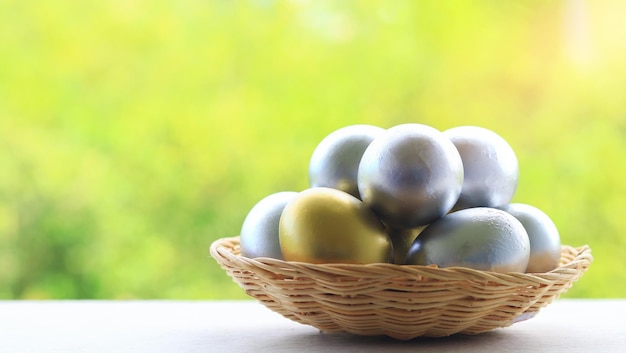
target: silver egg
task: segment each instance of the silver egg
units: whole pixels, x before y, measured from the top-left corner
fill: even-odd
[[[440,267],[449,267],[458,266],[493,272],[525,272],[529,261],[530,251],[530,243],[526,232],[523,226],[515,217],[499,209],[478,207],[453,212],[427,226],[416,239],[410,249],[405,260],[405,264],[424,265],[436,265]]]
[[[513,203],[500,208],[512,215],[522,223],[529,237],[530,243],[530,259],[526,272],[533,273],[541,273],[550,271],[558,267],[560,263],[561,253],[561,239],[557,227],[548,215],[536,207],[527,204],[517,203]]]
[[[360,199],[357,184],[357,175],[359,163],[365,150],[375,137],[385,131],[384,129],[376,126],[362,124],[347,126],[334,131],[328,135],[318,144],[313,153],[309,165],[309,182],[311,187],[328,187],[340,190],[348,193]]]
[[[464,179],[463,188],[457,204],[454,208],[455,210],[472,207],[495,207],[508,204],[512,199],[517,187],[519,174],[517,157],[509,144],[498,134],[488,129],[475,126],[459,126],[443,132],[457,148],[463,162],[464,172]]]
[[[458,199],[463,183],[463,167],[461,157],[451,141],[437,129],[421,124],[401,124],[388,129],[374,140],[365,151],[361,160],[358,171],[358,187],[362,200],[375,211],[384,222],[395,228],[414,228],[428,224],[449,212]]]
[[[299,193],[290,191],[284,191],[269,195],[261,200],[250,210],[243,223],[240,236],[241,254],[249,258],[262,257],[267,257],[279,259],[283,258],[280,247],[279,240],[279,224],[281,215],[287,203],[296,197]]]

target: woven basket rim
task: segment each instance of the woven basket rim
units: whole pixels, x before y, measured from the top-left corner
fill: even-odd
[[[216,239],[210,246],[210,253],[219,263],[228,262],[269,271],[283,271],[289,273],[295,271],[351,277],[362,275],[367,276],[378,275],[382,277],[424,277],[444,280],[485,281],[504,282],[525,280],[536,284],[548,284],[564,276],[569,277],[580,272],[581,267],[586,269],[593,260],[590,247],[586,245],[575,247],[568,245],[562,245],[562,254],[569,255],[562,259],[558,267],[550,271],[542,273],[531,273],[515,272],[501,273],[474,269],[463,267],[441,267],[418,265],[403,265],[387,263],[354,264],[342,263],[328,263],[318,264],[283,260],[265,257],[249,258],[239,254],[239,236]]]

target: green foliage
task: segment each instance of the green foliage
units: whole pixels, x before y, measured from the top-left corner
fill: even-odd
[[[261,198],[276,191],[306,189],[308,160],[317,143],[333,129],[362,122],[387,127],[406,122],[421,122],[443,130],[456,125],[479,125],[492,129],[507,139],[519,155],[521,178],[515,201],[533,204],[548,213],[558,225],[564,244],[591,246],[596,260],[589,272],[566,295],[577,297],[617,297],[625,294],[618,284],[626,280],[626,264],[619,259],[625,246],[626,172],[626,109],[623,85],[626,80],[626,35],[621,26],[624,4],[575,2],[425,1],[108,1],[0,1],[0,298],[171,298],[206,299],[246,297],[207,254],[210,243],[217,238],[236,235],[248,210]]]

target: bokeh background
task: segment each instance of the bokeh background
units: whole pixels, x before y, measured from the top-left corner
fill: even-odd
[[[457,125],[478,125],[492,129],[509,141],[520,161],[520,182],[514,201],[534,204],[553,218],[566,245],[590,245],[596,260],[586,275],[565,295],[569,297],[625,297],[626,203],[626,3],[619,1],[304,1],[243,0],[117,1],[24,1],[0,0],[0,299],[131,298],[221,299],[246,297],[209,256],[209,245],[217,238],[237,235],[248,210],[263,197],[277,191],[306,189],[308,160],[317,143],[331,131],[349,124],[365,123],[386,127],[414,121],[443,130]]]

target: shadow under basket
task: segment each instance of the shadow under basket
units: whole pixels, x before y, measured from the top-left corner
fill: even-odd
[[[239,237],[217,239],[210,247],[210,253],[220,265],[247,293],[271,310],[299,323],[310,325],[324,332],[347,332],[358,335],[385,335],[402,341],[418,337],[440,337],[458,333],[475,335],[534,317],[540,310],[569,289],[589,267],[593,259],[589,246],[574,247],[563,245],[560,266],[547,273],[498,273],[458,267],[446,268],[413,265],[375,264],[360,265],[350,264],[313,264],[265,258],[248,258],[240,255]]]

